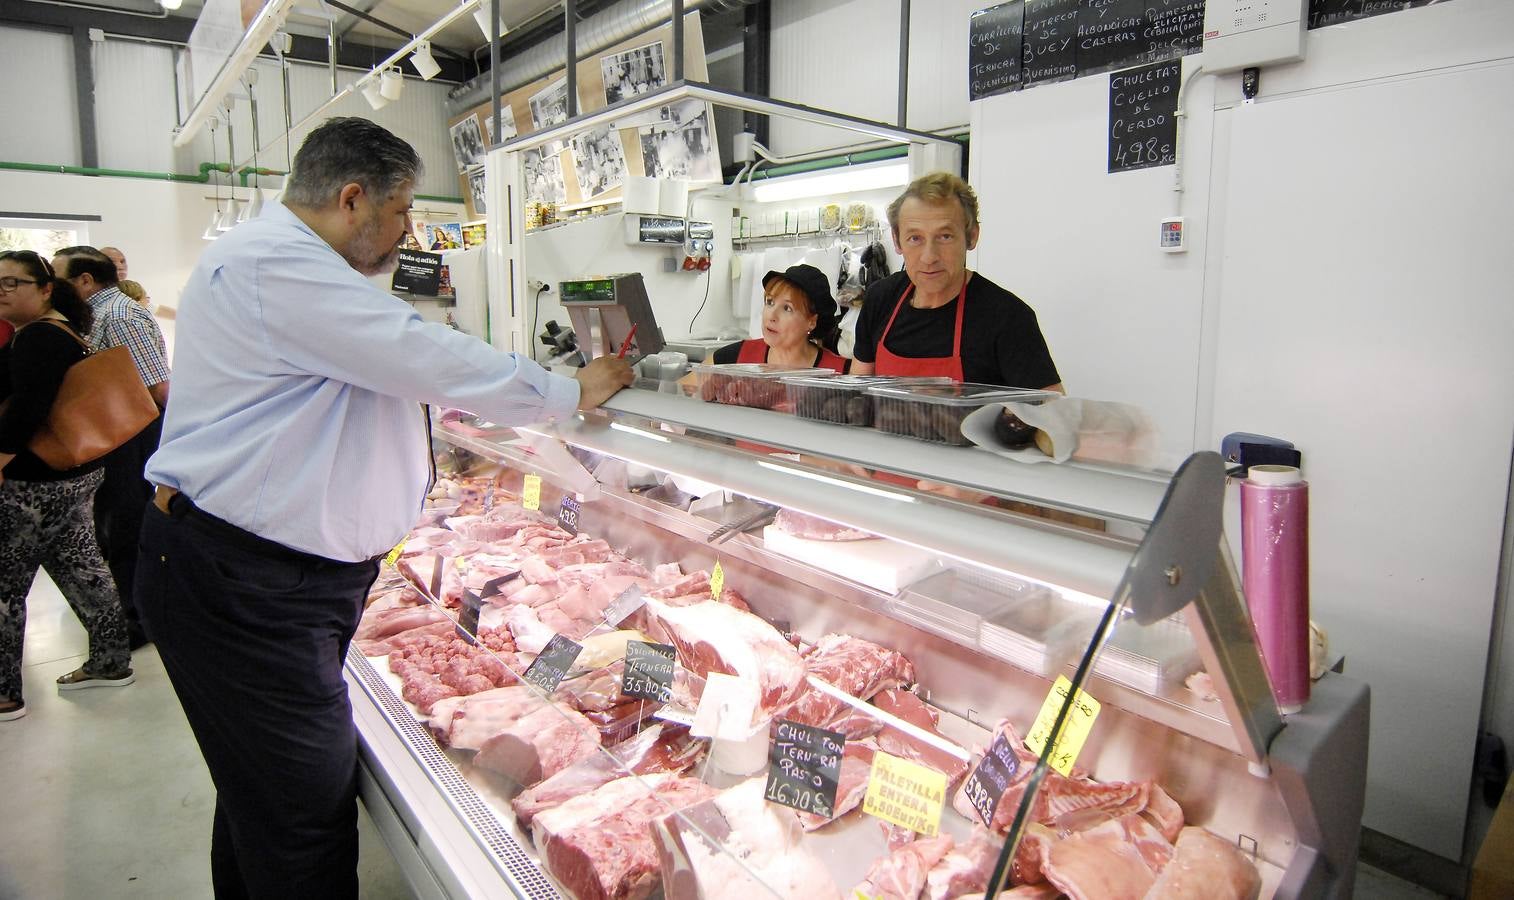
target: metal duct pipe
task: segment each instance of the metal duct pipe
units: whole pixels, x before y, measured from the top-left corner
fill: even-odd
[[[626,0],[577,23],[575,31],[576,52],[580,59],[670,21],[672,0]],[[499,81],[501,93],[507,93],[565,66],[567,42],[565,34],[558,34],[514,56],[500,66]],[[490,81],[486,74],[460,85],[449,93],[448,107],[449,115],[458,115],[486,100]],[[684,10],[706,9],[717,12],[731,11],[750,5],[757,0],[684,0]],[[673,67],[668,60],[667,68],[670,72]]]

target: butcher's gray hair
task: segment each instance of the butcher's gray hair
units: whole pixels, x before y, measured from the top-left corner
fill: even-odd
[[[421,158],[410,144],[369,120],[359,117],[337,117],[326,120],[306,137],[297,153],[284,192],[284,203],[319,210],[336,201],[346,184],[357,183],[378,203],[387,202],[396,190],[419,179],[423,169]]]

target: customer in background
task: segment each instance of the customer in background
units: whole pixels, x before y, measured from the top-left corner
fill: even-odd
[[[101,252],[113,262],[116,268],[118,281],[125,281],[128,277],[128,264],[125,255],[120,249],[110,246],[100,248]]]
[[[904,269],[867,288],[855,333],[853,373],[861,374],[951,377],[954,381],[1062,391],[1061,380],[1032,308],[1014,294],[967,268],[967,253],[976,247],[979,237],[978,198],[972,188],[958,176],[939,171],[914,180],[887,210],[895,245],[904,258]]]
[[[827,368],[839,373],[845,371],[847,360],[823,346],[834,335],[839,318],[828,280],[817,267],[800,263],[781,272],[771,270],[763,277],[764,301],[762,338],[743,341],[716,350],[711,357],[715,363],[769,363],[797,368]]]
[[[144,287],[138,282],[131,280],[122,280],[117,284],[121,292],[148,311],[152,312],[151,300]]]
[[[412,146],[364,118],[335,118],[312,130],[296,155],[283,198],[207,247],[182,293],[175,388],[167,410],[161,447],[148,464],[148,476],[160,487],[144,524],[137,586],[143,614],[217,788],[210,864],[216,897],[357,897],[356,733],[341,668],[379,561],[412,527],[429,486],[430,451],[424,402],[460,407],[506,425],[564,417],[599,404],[632,379],[630,366],[619,358],[597,359],[571,379],[552,375],[526,357],[501,352],[444,324],[424,322],[411,305],[372,285],[367,277],[394,271],[422,165]]]
[[[95,539],[90,503],[103,478],[99,461],[64,472],[54,471],[26,448],[37,429],[45,422],[67,370],[87,355],[83,339],[91,324],[91,309],[65,280],[56,279],[46,261],[31,251],[0,252],[0,317],[17,329],[12,341],[0,351],[0,722],[25,715],[21,673],[27,597],[38,568],[44,567],[88,632],[88,658],[82,667],[56,680],[61,690],[132,684],[134,678],[121,604]]]
[[[123,345],[128,347],[138,371],[160,409],[167,403],[170,376],[164,338],[153,315],[121,291],[117,279],[117,264],[101,251],[84,245],[58,250],[53,262],[59,277],[68,280],[91,307],[95,318],[89,339],[95,350]],[[147,642],[133,594],[139,538],[144,511],[152,491],[143,474],[146,460],[158,446],[162,421],[161,416],[106,458],[104,481],[95,498],[96,531],[125,608],[133,650]]]

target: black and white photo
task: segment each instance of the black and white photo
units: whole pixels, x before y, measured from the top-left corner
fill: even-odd
[[[482,217],[487,214],[485,194],[485,170],[483,165],[467,171],[467,178],[469,190],[475,217]]]
[[[644,172],[649,177],[699,182],[718,180],[720,176],[720,164],[707,103],[699,100],[688,100],[679,104],[661,107],[659,121],[638,129]]]
[[[582,196],[585,200],[621,185],[625,180],[626,166],[622,144],[618,130],[606,125],[600,128],[574,136],[572,142],[574,167]]]
[[[569,118],[566,76],[556,80],[530,98],[529,103],[534,131],[565,121]]]
[[[562,142],[552,142],[542,147],[525,151],[523,158],[527,199],[534,202],[561,204],[566,202],[566,189],[560,155],[563,146]]]
[[[450,131],[454,152],[459,172],[466,172],[470,167],[483,164],[487,146],[481,133],[479,120],[477,114],[471,114],[450,127]]]
[[[502,107],[502,127],[498,142],[502,143],[516,137],[518,133],[515,122],[513,112],[508,105]],[[487,114],[484,118],[484,130],[485,140],[492,144],[494,140],[494,117]]]
[[[601,58],[606,104],[612,104],[628,97],[636,96],[661,87],[666,83],[663,44],[661,40],[617,54],[607,55]]]

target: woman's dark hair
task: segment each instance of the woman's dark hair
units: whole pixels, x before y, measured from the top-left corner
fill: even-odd
[[[38,282],[38,286],[50,284],[52,288],[50,303],[53,309],[65,316],[75,333],[87,341],[93,320],[93,310],[69,282],[56,277],[49,262],[38,254],[30,250],[0,251],[0,261],[13,261],[25,269],[30,277]]]

